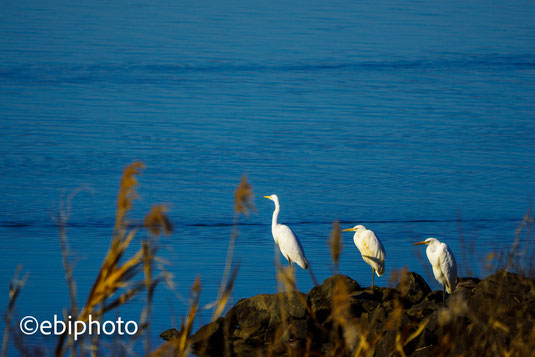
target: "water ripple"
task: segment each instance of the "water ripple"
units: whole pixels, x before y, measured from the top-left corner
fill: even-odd
[[[531,55],[492,55],[478,56],[464,55],[427,58],[383,60],[376,60],[335,62],[327,61],[286,63],[220,62],[176,63],[150,63],[146,64],[118,63],[79,64],[59,63],[25,64],[0,65],[0,81],[33,82],[42,84],[51,83],[89,84],[93,83],[112,82],[126,83],[174,81],[185,80],[175,75],[201,74],[206,73],[217,74],[279,72],[286,73],[312,73],[328,71],[364,71],[435,70],[464,70],[477,69],[508,70],[535,70],[535,57]]]

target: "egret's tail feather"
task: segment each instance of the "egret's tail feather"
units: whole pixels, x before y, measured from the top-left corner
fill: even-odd
[[[445,285],[445,289],[448,294],[451,294],[453,290],[455,287],[455,283],[454,283],[452,288],[452,285],[448,282],[446,281],[444,285]]]
[[[367,255],[362,255],[362,257],[370,260],[372,262],[366,262],[371,265],[374,270],[379,277],[383,275],[385,270],[384,265],[384,260],[371,256]]]

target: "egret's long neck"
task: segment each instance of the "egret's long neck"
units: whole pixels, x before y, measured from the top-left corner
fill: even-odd
[[[275,209],[273,213],[272,222],[272,229],[276,228],[277,222],[278,215],[280,211],[280,207],[279,202],[275,201]]]

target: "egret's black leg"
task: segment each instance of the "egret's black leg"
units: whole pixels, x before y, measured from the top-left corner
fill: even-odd
[[[374,275],[375,271],[372,267],[372,290],[374,287]]]
[[[443,284],[443,307],[445,307],[445,287]]]

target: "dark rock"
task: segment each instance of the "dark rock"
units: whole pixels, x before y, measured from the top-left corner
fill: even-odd
[[[227,314],[226,318],[232,320],[241,329],[248,328],[255,325],[262,324],[268,326],[275,326],[281,323],[282,319],[282,315],[287,314],[287,316],[297,319],[304,319],[306,310],[305,303],[307,298],[305,294],[298,292],[291,295],[285,293],[271,294],[263,294],[255,296],[251,298],[239,300]]]
[[[413,304],[416,304],[420,302],[431,292],[430,288],[423,278],[419,274],[412,272],[408,272],[406,275],[406,279],[403,283],[399,283],[396,287],[397,290],[401,292],[401,296],[408,300]]]
[[[381,295],[381,301],[384,302],[395,300],[399,299],[401,297],[401,293],[397,289],[389,288],[384,287],[386,288],[377,288]]]
[[[367,313],[372,317],[372,321],[377,319],[384,320],[391,310],[393,305],[392,302],[400,297],[399,291],[390,288],[374,287],[373,289],[369,288],[365,290],[357,291],[351,294],[351,307],[352,317],[360,317],[363,313]]]
[[[437,310],[434,310],[432,314],[428,316],[429,320],[426,326],[418,338],[415,339],[415,343],[412,350],[406,350],[405,352],[412,356],[429,356],[431,352],[435,349],[439,342],[439,336],[437,333],[439,326],[437,320]],[[420,322],[424,319],[416,320],[416,321]]]
[[[478,284],[481,280],[481,279],[474,277],[463,277],[465,278],[458,277],[457,280],[457,286],[462,285],[470,286],[474,286]]]
[[[331,313],[332,305],[333,291],[337,284],[344,284],[347,293],[351,294],[361,289],[359,284],[354,280],[344,275],[335,275],[325,280],[320,286],[313,287],[309,292],[308,295],[307,303],[311,310],[315,314],[315,318],[321,323],[325,322]]]
[[[345,275],[340,275],[335,275],[326,279],[319,287],[324,295],[330,296],[334,288],[339,282],[343,282],[346,286],[349,293],[362,289],[358,283],[358,282]],[[315,289],[313,288],[311,291]]]
[[[305,294],[299,292],[291,295],[285,293],[271,294],[263,294],[247,299],[243,299],[237,302],[233,308],[227,314],[226,319],[229,324],[229,337],[234,341],[241,341],[236,343],[244,343],[249,345],[262,346],[267,343],[272,343],[277,329],[282,324],[290,324],[296,320],[305,319],[305,315],[306,309],[305,304],[307,298]]]
[[[477,278],[458,278],[457,285],[455,289],[451,295],[453,297],[460,296],[463,300],[468,301],[474,293],[475,289],[481,280]]]
[[[293,351],[302,350],[306,348],[306,341],[309,334],[308,321],[306,320],[294,320],[291,324],[287,324],[280,325],[274,339],[270,341],[266,341],[266,346],[271,344],[270,348],[275,355],[280,355],[286,352],[287,348],[289,348]]]
[[[494,331],[498,337],[505,340],[510,333],[515,334],[519,332],[526,337],[529,335],[528,331],[532,330],[535,319],[535,281],[514,273],[500,271],[480,281],[473,290],[473,293],[468,302],[468,308],[475,319],[491,326],[495,326]]]
[[[166,330],[160,334],[160,337],[166,341],[168,341],[177,338],[179,335],[179,331],[174,328],[169,328],[171,329]]]
[[[409,316],[414,320],[421,320],[434,313],[440,308],[442,308],[442,296],[440,293],[440,301],[434,298],[428,300],[427,298],[418,304],[414,305],[404,311]]]
[[[224,318],[221,317],[216,320],[200,328],[190,339],[193,350],[202,355],[217,355],[219,351],[224,351],[224,326],[225,322]]]
[[[370,313],[374,311],[381,304],[382,300],[383,294],[375,290],[368,289],[368,290],[357,291],[351,294],[351,310],[356,317],[360,317],[364,312]]]
[[[433,304],[438,304],[442,306],[444,299],[444,295],[442,290],[435,290],[431,292],[421,301],[423,302]]]
[[[400,343],[406,356],[451,355],[474,355],[489,356],[501,351],[515,351],[516,355],[530,355],[535,347],[532,336],[535,329],[535,281],[513,273],[499,272],[482,280],[475,278],[460,278],[452,295],[446,294],[446,307],[443,307],[443,290],[432,291],[420,275],[408,272],[405,282],[394,289],[378,287],[362,289],[357,282],[346,276],[337,275],[325,280],[321,285],[310,290],[308,294],[289,295],[285,293],[260,295],[238,301],[226,316],[201,327],[191,338],[194,353],[211,356],[289,355],[303,355],[307,350],[310,355],[353,355],[358,344],[358,337],[364,333],[368,342],[372,343],[375,356],[388,356],[399,353]],[[175,328],[162,333],[162,338],[169,340],[177,337],[179,333]],[[422,331],[411,340],[405,340],[420,327]]]
[[[535,281],[514,273],[500,271],[480,281],[477,285],[477,291],[481,291],[484,295],[499,295],[510,300],[509,302],[513,303],[513,301],[517,302],[517,299],[525,297],[528,298],[534,296],[535,285]]]

